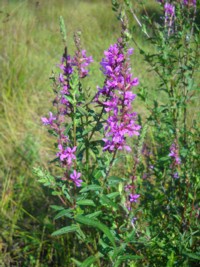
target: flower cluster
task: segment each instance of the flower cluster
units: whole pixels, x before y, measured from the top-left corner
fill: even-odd
[[[196,0],[187,0],[177,1],[173,1],[174,4],[169,3],[168,1],[162,0],[158,0],[156,1],[162,4],[164,4],[164,8],[166,16],[167,15],[174,16],[175,14],[175,4],[177,4],[177,2],[183,5],[183,6],[187,6],[194,7],[196,6]]]
[[[58,137],[58,148],[59,152],[56,154],[59,160],[62,167],[66,169],[65,176],[61,179],[65,180],[70,178],[78,188],[81,186],[82,180],[79,179],[81,174],[76,172],[76,170],[71,169],[77,165],[75,164],[76,158],[76,146],[71,145],[69,138],[65,133],[66,115],[73,114],[73,106],[68,99],[71,95],[72,88],[70,86],[70,81],[76,68],[79,74],[79,78],[83,78],[88,75],[88,71],[87,66],[93,61],[91,57],[86,57],[86,50],[76,52],[75,57],[72,57],[65,52],[61,60],[59,67],[62,72],[59,75],[58,80],[55,81],[56,86],[56,91],[57,95],[53,102],[57,109],[57,113],[55,116],[51,111],[48,118],[44,117],[41,118],[43,125],[48,125],[55,132]],[[70,176],[68,172],[72,172]],[[60,91],[57,91],[58,87]]]
[[[136,178],[137,177],[132,177],[132,181],[131,184],[127,184],[124,188],[125,191],[127,196],[126,206],[129,211],[131,210],[132,203],[137,203],[140,196],[140,194],[136,194],[136,184],[135,186],[134,182]]]
[[[128,200],[132,203],[133,202],[135,202],[135,204],[140,196],[139,194],[131,194],[129,195],[130,199]]]
[[[41,119],[43,124],[46,125],[52,125],[54,120],[56,120],[56,116],[53,115],[52,112],[49,112],[49,118],[43,117]]]
[[[195,7],[196,5],[196,0],[183,0],[183,4],[188,6],[192,6]]]
[[[179,149],[176,141],[171,145],[170,150],[169,156],[173,159],[173,162],[170,167],[172,168],[170,169],[174,169],[181,164],[181,160],[179,156]],[[176,172],[172,174],[173,178],[178,179],[179,177],[179,176],[178,172]]]
[[[175,7],[180,4],[183,9],[185,8],[196,7],[196,0],[190,0],[172,1],[158,0],[156,1],[160,3],[163,5],[164,11],[164,24],[167,29],[167,35],[170,36],[173,32],[174,34],[175,28],[175,18],[176,20],[175,13]]]
[[[74,170],[73,173],[70,174],[70,177],[73,182],[74,182],[77,187],[80,187],[82,182],[84,182],[80,179],[79,178],[81,177],[81,173],[76,172],[76,170]]]
[[[96,101],[99,105],[103,106],[104,110],[109,114],[105,127],[105,138],[102,140],[105,142],[103,151],[115,152],[117,150],[127,149],[126,150],[131,152],[131,148],[127,145],[126,138],[128,136],[139,135],[140,126],[136,124],[137,114],[134,112],[132,112],[132,103],[136,96],[131,90],[133,86],[139,85],[138,78],[132,78],[131,70],[129,62],[129,56],[133,53],[133,49],[129,49],[125,54],[123,50],[122,40],[120,38],[117,44],[111,45],[109,49],[104,52],[105,58],[102,59],[101,64],[102,68],[101,69],[103,73],[106,77],[105,82],[103,88],[98,88],[98,92],[96,96]],[[105,97],[105,100],[101,101],[101,96]]]
[[[88,71],[89,72],[87,68],[89,64],[93,62],[92,56],[87,57],[86,54],[86,50],[81,50],[83,51],[77,51],[75,56],[73,60],[74,65],[78,67],[77,68],[79,73],[79,77],[82,78],[86,77],[88,75]]]
[[[93,60],[91,56],[87,57],[85,52],[87,51],[83,50],[82,51],[78,51],[76,52],[74,57],[72,58],[68,55],[63,55],[61,62],[59,66],[62,71],[62,72],[59,77],[60,87],[61,87],[60,94],[61,95],[60,99],[60,103],[64,105],[64,107],[62,111],[62,113],[66,114],[67,113],[71,113],[71,107],[70,103],[67,99],[67,96],[70,95],[70,86],[69,82],[73,73],[75,69],[76,68],[79,74],[79,78],[85,78],[88,74],[89,70],[87,68],[92,61],[93,63]]]
[[[175,14],[175,6],[169,3],[165,3],[164,7],[165,15],[166,18],[173,17]]]
[[[76,146],[72,148],[68,147],[64,149],[61,143],[60,145],[59,143],[58,148],[60,150],[57,154],[57,156],[61,159],[59,160],[63,163],[61,164],[68,166],[70,168],[72,166],[73,162],[73,160],[76,160],[75,151],[76,153]]]
[[[170,148],[170,151],[169,156],[173,158],[175,163],[175,165],[179,165],[181,164],[181,160],[179,156],[179,151],[178,147],[176,143],[173,143]]]

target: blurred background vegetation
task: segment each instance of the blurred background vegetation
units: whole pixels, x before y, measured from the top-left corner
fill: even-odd
[[[56,229],[51,210],[49,209],[52,199],[49,192],[41,187],[36,180],[32,172],[34,166],[41,165],[47,169],[53,168],[48,162],[54,157],[53,142],[49,137],[47,132],[41,124],[41,116],[46,116],[51,108],[51,102],[53,95],[49,78],[52,70],[57,71],[56,65],[60,60],[63,51],[63,47],[59,32],[59,15],[63,16],[67,29],[69,54],[74,52],[73,40],[73,32],[81,29],[83,46],[87,51],[87,55],[92,55],[95,61],[92,65],[87,85],[95,92],[97,85],[102,85],[103,77],[99,70],[99,62],[103,56],[103,51],[116,41],[120,34],[120,26],[112,10],[110,0],[0,0],[0,7],[0,228],[0,266],[69,266],[70,242],[66,237],[52,238],[51,233]],[[134,75],[139,77],[144,86],[148,86],[152,100],[157,93],[155,89],[156,77],[149,70],[135,46],[131,44],[135,49],[132,61]],[[146,44],[137,26],[135,32],[135,38],[146,51],[153,49]],[[146,111],[137,99],[134,110],[144,115]],[[149,10],[156,11],[156,1],[152,0],[147,2]],[[140,13],[139,1],[134,1],[134,6],[136,13]],[[57,201],[55,197],[53,204]]]

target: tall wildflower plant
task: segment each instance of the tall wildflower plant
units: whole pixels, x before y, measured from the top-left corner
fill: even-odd
[[[52,206],[56,213],[55,220],[60,220],[61,227],[51,235],[66,235],[72,242],[73,246],[68,252],[72,266],[194,266],[198,266],[200,258],[199,241],[199,185],[200,181],[199,138],[200,134],[198,116],[192,113],[192,107],[198,94],[199,87],[196,81],[199,69],[199,28],[197,23],[198,5],[197,1],[156,1],[162,18],[160,23],[152,21],[142,0],[141,5],[144,10],[145,17],[137,15],[130,0],[112,0],[112,6],[122,24],[121,37],[105,51],[100,67],[105,79],[103,84],[99,85],[92,96],[82,81],[89,78],[89,67],[93,60],[82,47],[80,32],[73,37],[77,52],[71,57],[66,45],[66,36],[63,21],[61,19],[61,31],[65,45],[64,53],[59,65],[60,73],[51,77],[55,94],[52,110],[47,117],[42,117],[42,122],[49,130],[56,140],[55,159],[51,162],[56,164],[58,172],[56,177],[39,168],[35,168],[39,181],[50,188],[53,195],[57,196],[60,202]],[[157,89],[160,97],[150,100],[147,87],[141,81],[138,95],[144,103],[149,115],[138,120],[134,107],[136,95],[134,88],[139,85],[139,79],[132,75],[130,60],[133,50],[129,45],[131,38],[157,78]],[[135,40],[131,25],[126,16],[127,11],[139,26],[154,53],[146,52]]]
[[[198,101],[199,97],[199,58],[200,46],[198,18],[199,10],[199,1],[156,1],[162,18],[159,23],[152,20],[152,16],[148,15],[148,10],[142,1],[140,2],[146,16],[138,16],[130,0],[122,1],[112,1],[114,11],[119,12],[123,5],[132,18],[139,26],[153,52],[148,52],[135,41],[134,31],[130,30],[132,39],[148,64],[153,75],[157,76],[157,93],[151,102],[148,87],[141,83],[139,95],[150,115],[141,122],[142,126],[147,125],[149,134],[143,139],[141,154],[141,159],[137,167],[137,175],[141,177],[140,193],[143,197],[140,205],[141,215],[136,226],[138,233],[136,240],[136,250],[140,250],[141,254],[146,256],[141,266],[198,266],[200,258],[199,241],[199,193],[200,181],[199,138],[200,134],[199,127]]]
[[[137,211],[140,196],[137,185],[136,173],[124,170],[122,178],[116,174],[120,165],[119,160],[124,154],[136,151],[135,146],[138,142],[141,131],[141,127],[137,121],[137,114],[134,110],[134,103],[136,96],[133,88],[139,84],[138,78],[133,76],[130,63],[130,57],[134,50],[128,46],[126,35],[126,20],[122,16],[122,33],[120,38],[104,52],[104,57],[99,65],[105,78],[103,86],[98,86],[92,98],[83,84],[81,80],[89,78],[89,65],[94,61],[81,46],[80,32],[74,35],[74,41],[76,48],[75,54],[71,57],[66,45],[59,65],[60,73],[51,77],[55,94],[52,110],[48,116],[41,118],[43,125],[48,127],[50,133],[56,139],[56,150],[55,157],[52,161],[58,168],[58,175],[54,176],[39,168],[35,168],[35,172],[39,178],[40,182],[51,189],[53,195],[58,196],[61,204],[52,206],[56,213],[55,220],[60,219],[62,227],[54,232],[53,236],[66,234],[72,240],[73,246],[68,253],[71,258],[71,266],[120,266],[134,260],[139,260],[143,258],[140,252],[134,249],[133,241],[136,234],[135,223],[139,215]],[[66,43],[65,29],[61,18],[61,32],[63,36],[64,43]]]

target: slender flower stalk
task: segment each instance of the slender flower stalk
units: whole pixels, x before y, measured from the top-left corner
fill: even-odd
[[[92,57],[86,57],[86,51],[78,49],[73,58],[67,54],[67,49],[65,49],[65,52],[61,60],[59,67],[61,71],[58,77],[54,82],[55,84],[55,88],[56,96],[53,102],[57,109],[57,114],[55,115],[51,112],[49,112],[49,118],[43,117],[41,118],[43,125],[48,126],[54,131],[58,138],[58,151],[56,155],[60,162],[61,167],[65,169],[64,176],[61,180],[70,180],[74,182],[75,186],[80,187],[82,182],[79,178],[80,178],[81,174],[76,171],[76,145],[73,139],[71,141],[69,136],[65,135],[66,124],[70,117],[75,129],[74,116],[71,115],[75,113],[75,108],[73,104],[69,99],[74,99],[75,95],[71,86],[70,82],[72,79],[75,71],[77,71],[80,79],[85,78],[88,74],[89,70],[88,69],[89,64],[93,61]]]
[[[171,168],[173,172],[172,176],[174,179],[178,179],[179,177],[179,175],[177,171],[175,171],[180,164],[181,166],[181,160],[179,156],[179,150],[178,145],[176,139],[172,145],[171,144],[169,156],[173,159],[171,164],[170,167]]]

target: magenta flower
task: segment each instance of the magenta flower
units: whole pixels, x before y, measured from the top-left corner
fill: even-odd
[[[52,112],[49,112],[49,118],[43,117],[41,118],[43,125],[52,125],[54,120],[56,120],[56,118],[57,117],[53,116]]]
[[[57,155],[60,159],[62,162],[67,163],[68,166],[70,167],[72,164],[74,159],[75,161],[76,157],[74,153],[76,152],[76,147],[70,148],[71,147],[67,147],[65,150],[61,144],[59,144],[58,147],[60,151],[57,154]]]
[[[173,143],[170,148],[170,151],[169,156],[173,158],[175,163],[175,165],[179,165],[181,164],[181,160],[179,156],[179,152],[178,147],[176,143]]]
[[[73,69],[72,60],[70,56],[71,55],[66,55],[68,56],[63,56],[61,60],[61,64],[59,66],[60,68],[63,72],[63,75],[61,75],[60,75],[59,79],[60,78],[62,77],[63,79],[60,79],[61,82],[65,81],[64,80],[64,77],[63,76],[64,74],[64,76],[68,76],[72,74],[73,73]]]
[[[76,172],[76,170],[74,170],[73,173],[70,174],[70,177],[77,187],[80,187],[82,182],[84,182],[80,179],[79,178],[81,177],[81,173]]]
[[[92,56],[87,57],[86,54],[86,50],[81,50],[83,51],[77,51],[75,57],[73,58],[73,62],[74,66],[76,66],[78,70],[79,74],[79,77],[82,78],[86,77],[88,74],[89,70],[87,68],[89,64],[93,62],[93,60]]]
[[[175,14],[175,6],[173,6],[173,5],[169,3],[165,3],[164,8],[166,17],[167,16],[174,16]]]
[[[177,173],[176,171],[173,175],[174,180],[175,179],[178,179],[179,177],[178,171]]]
[[[130,194],[129,197],[129,201],[132,202],[130,203],[135,202],[135,204],[140,196],[139,194]]]
[[[195,8],[196,4],[196,0],[183,0],[183,4],[186,5],[194,6]]]

